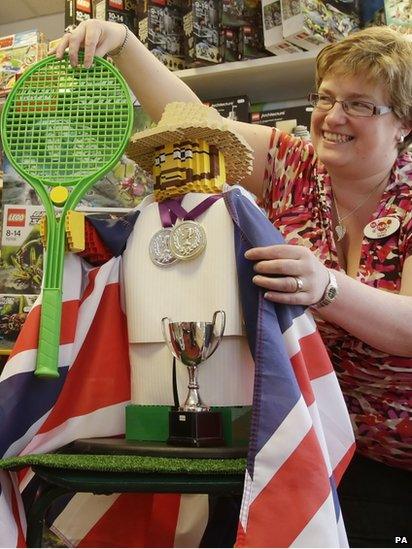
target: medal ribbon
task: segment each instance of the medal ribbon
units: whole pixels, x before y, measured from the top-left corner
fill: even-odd
[[[168,199],[158,203],[160,217],[163,228],[172,227],[178,218],[187,221],[187,220],[194,221],[218,200],[224,196],[221,194],[218,194],[209,196],[190,211],[184,209],[181,204],[183,197]]]

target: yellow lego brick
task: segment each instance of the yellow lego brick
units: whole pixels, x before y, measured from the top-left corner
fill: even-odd
[[[45,214],[42,214],[44,215],[40,218],[39,227],[40,235],[42,244],[46,249],[47,243],[47,219]]]
[[[66,216],[65,225],[67,241],[68,250],[72,252],[79,252],[84,251],[85,247],[85,215],[83,212],[73,211],[69,211]]]

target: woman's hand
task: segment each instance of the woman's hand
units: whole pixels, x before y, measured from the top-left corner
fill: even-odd
[[[103,56],[121,46],[125,38],[126,31],[125,26],[116,23],[92,19],[81,22],[73,31],[65,33],[60,42],[55,50],[48,53],[55,53],[58,59],[62,58],[66,49],[68,48],[70,63],[75,67],[78,63],[78,52],[80,48],[84,48],[84,67],[89,68],[92,64],[94,55]]]
[[[286,245],[275,245],[266,247],[252,248],[245,253],[246,258],[255,262],[254,269],[257,274],[252,278],[255,284],[267,290],[264,297],[271,301],[287,304],[311,305],[319,301],[322,297],[329,281],[328,269],[318,260],[312,252],[304,246]]]

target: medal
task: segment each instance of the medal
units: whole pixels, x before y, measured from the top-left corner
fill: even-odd
[[[151,239],[149,245],[149,254],[152,261],[155,265],[163,267],[168,266],[178,261],[177,257],[175,257],[171,251],[170,246],[170,237],[172,230],[171,228],[163,228],[154,234]]]
[[[400,226],[400,222],[398,218],[389,216],[385,216],[372,221],[366,225],[363,232],[366,237],[370,239],[378,239],[385,238],[393,234],[397,231]]]
[[[204,229],[198,222],[192,221],[183,221],[172,229],[169,242],[170,249],[174,257],[183,260],[190,260],[196,257],[202,253],[206,246],[206,234]]]

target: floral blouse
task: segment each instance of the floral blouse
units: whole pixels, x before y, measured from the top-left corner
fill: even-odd
[[[317,317],[318,328],[326,345],[337,375],[350,413],[359,452],[368,457],[392,465],[408,469],[412,468],[412,420],[411,415],[412,393],[412,359],[388,354],[378,350],[361,341],[337,325],[326,322]],[[265,173],[264,206],[271,221],[283,234],[287,243],[308,246],[327,267],[340,270],[332,226],[332,203],[331,182],[325,168],[316,157],[312,144],[274,129],[270,142]],[[401,276],[405,260],[412,252],[412,156],[405,152],[398,159],[393,168],[390,179],[371,221],[386,216],[393,216],[399,219],[400,227],[394,234],[378,239],[363,239],[357,280],[372,287],[398,293],[401,285]],[[379,330],[379,319],[376,319],[376,330]]]

